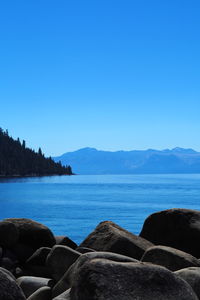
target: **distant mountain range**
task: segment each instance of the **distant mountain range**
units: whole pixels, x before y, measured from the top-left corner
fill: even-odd
[[[172,149],[158,150],[151,149],[145,150],[121,151],[112,152],[108,151],[101,151],[94,148],[84,148],[73,152],[69,152],[53,159],[57,162],[60,161],[64,165],[68,164],[73,166],[73,171],[77,174],[148,174],[155,173],[153,174],[178,173],[200,173],[200,153],[192,149],[185,149],[177,147]]]

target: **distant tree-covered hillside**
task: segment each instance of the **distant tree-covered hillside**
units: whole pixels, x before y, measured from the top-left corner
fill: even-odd
[[[4,130],[0,128],[0,176],[29,176],[36,175],[40,176],[45,175],[51,175],[55,174],[62,175],[66,174],[68,175],[72,175],[72,171],[70,166],[62,166],[60,162],[55,163],[51,158],[46,158],[42,152],[40,148],[39,148],[38,152],[26,147],[26,143],[23,139],[22,143],[19,139],[15,140],[9,136],[8,131],[4,131]]]

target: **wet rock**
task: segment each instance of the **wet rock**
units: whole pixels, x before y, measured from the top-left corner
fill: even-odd
[[[93,259],[82,265],[73,282],[70,294],[71,300],[118,300],[154,300],[152,299],[161,300],[197,300],[198,298],[189,284],[173,273],[165,268],[159,266],[143,263],[124,263],[111,261],[103,259]]]
[[[158,212],[151,215],[145,220],[140,236],[147,239],[153,243],[157,245],[163,245],[172,247],[186,252],[198,258],[200,257],[200,211],[185,209],[179,209],[175,208]]]
[[[124,255],[132,257],[136,259],[140,259],[144,253],[148,248],[154,245],[150,242],[127,231],[116,224],[110,221],[106,221],[100,223],[96,228],[80,245],[80,247],[85,247],[94,249],[97,251],[106,251],[113,252]]]
[[[172,271],[175,271],[184,268],[192,266],[199,266],[200,268],[200,264],[199,260],[191,255],[180,250],[165,246],[154,246],[150,248],[144,253],[144,254],[141,260],[144,262],[150,262],[154,264],[160,265],[165,267]]]

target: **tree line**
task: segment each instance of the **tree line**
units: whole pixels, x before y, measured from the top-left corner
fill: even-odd
[[[26,148],[26,143],[23,139],[22,143],[19,138],[16,140],[9,136],[8,131],[4,131],[1,127],[0,130],[0,176],[32,176],[55,175],[72,175],[72,171],[71,166],[62,166],[61,162],[55,163],[51,157],[46,158],[42,152],[40,147],[37,152],[27,147]]]

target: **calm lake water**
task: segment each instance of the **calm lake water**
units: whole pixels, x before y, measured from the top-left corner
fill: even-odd
[[[192,174],[176,175],[90,175],[41,177],[29,178],[7,179],[0,179],[0,218],[17,217],[31,218],[48,226],[56,235],[66,235],[79,243],[94,229],[99,222],[106,220],[111,220],[128,230],[137,234],[139,233],[146,217],[153,212],[169,208],[179,207],[183,208],[200,209],[200,174]]]

